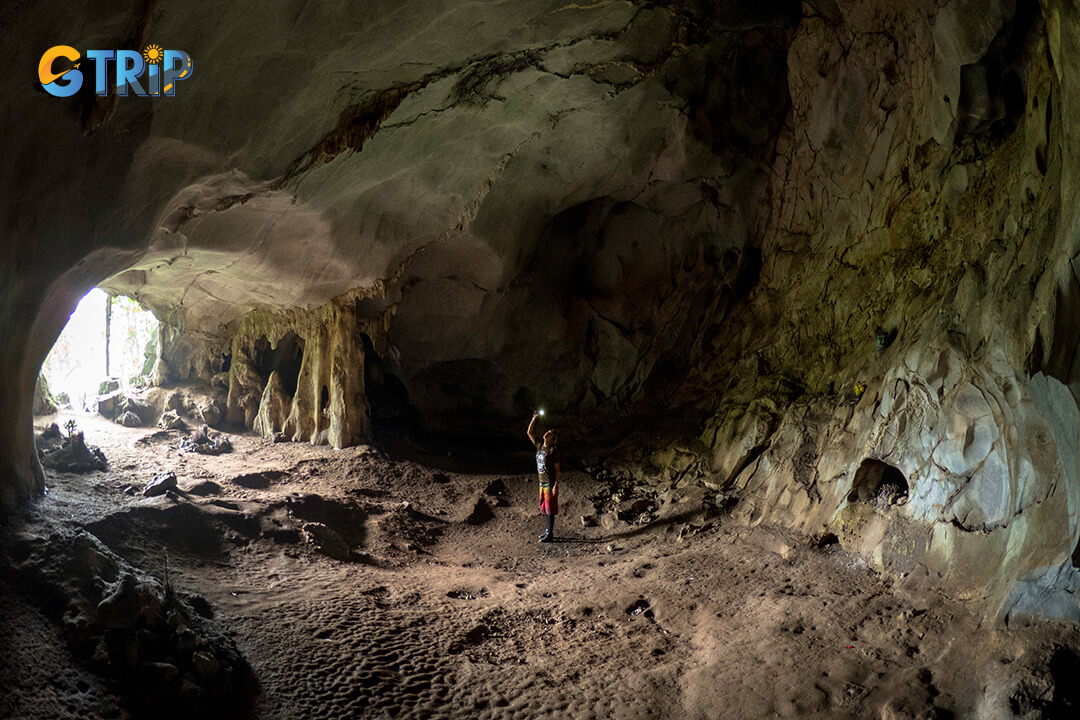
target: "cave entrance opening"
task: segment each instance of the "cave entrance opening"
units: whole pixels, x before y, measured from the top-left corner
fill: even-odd
[[[875,459],[864,459],[857,470],[851,490],[848,496],[848,502],[858,502],[875,505],[884,508],[907,500],[909,489],[908,480],[900,469],[883,461]]]
[[[147,385],[158,355],[159,322],[154,314],[129,297],[120,295],[110,295],[96,287],[82,298],[43,364],[41,372],[54,399],[61,405],[70,405],[74,410],[94,411],[97,397],[114,390],[143,387]]]

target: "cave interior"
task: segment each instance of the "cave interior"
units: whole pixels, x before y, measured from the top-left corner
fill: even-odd
[[[1076,718],[1080,668],[1080,195],[1080,143],[1069,140],[1080,108],[1080,9],[1065,0],[659,1],[237,2],[117,0],[74,8],[49,0],[7,8],[0,211],[5,251],[0,294],[0,718],[290,717]],[[561,486],[555,542],[540,544],[530,417],[557,433]],[[108,330],[91,329],[76,308],[87,294],[108,299]],[[85,398],[60,387],[61,367],[94,387]]]

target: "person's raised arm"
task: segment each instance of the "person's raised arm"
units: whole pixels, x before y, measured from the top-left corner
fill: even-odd
[[[539,412],[534,412],[531,420],[527,430],[527,434],[530,440],[534,447],[537,445],[537,441],[534,435],[534,428],[536,420],[539,416]]]

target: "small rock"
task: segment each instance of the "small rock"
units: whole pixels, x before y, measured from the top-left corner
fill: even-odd
[[[131,411],[126,411],[118,416],[115,421],[116,423],[126,427],[139,427],[143,424],[138,415]]]
[[[147,662],[139,665],[138,671],[140,678],[144,682],[153,687],[160,688],[165,687],[173,683],[180,676],[179,669],[174,665],[169,663],[159,662]]]
[[[198,651],[192,654],[192,660],[197,676],[203,680],[207,680],[217,673],[220,666],[220,662],[212,653],[205,651]]]
[[[180,450],[206,455],[218,455],[230,452],[234,449],[229,438],[216,433],[211,437],[209,427],[204,424],[199,431],[181,440]]]
[[[174,429],[182,430],[186,428],[186,424],[182,418],[179,415],[176,410],[170,410],[164,413],[163,413],[159,421],[159,426],[167,430]]]
[[[697,534],[701,532],[704,526],[688,523],[680,529],[677,540],[681,542],[687,538]]]
[[[75,606],[68,609],[62,617],[67,641],[74,646],[87,646],[93,641],[93,635],[90,631],[91,622],[86,608]]]
[[[139,615],[137,584],[133,575],[124,575],[114,591],[100,602],[96,610],[97,621],[107,629],[122,629],[134,627]]]
[[[183,678],[181,682],[180,686],[177,692],[177,698],[182,704],[190,707],[198,704],[202,696],[203,690],[198,684],[187,678]]]
[[[134,627],[140,618],[150,625],[158,624],[162,621],[161,610],[161,599],[153,588],[147,584],[140,584],[133,575],[125,574],[112,592],[99,603],[95,611],[97,622],[107,629],[126,629]]]
[[[352,550],[338,533],[322,523],[307,523],[303,528],[304,536],[313,544],[319,552],[332,558],[343,561],[352,561]]]
[[[116,414],[116,409],[122,393],[119,389],[115,389],[108,392],[103,392],[96,397],[97,412],[103,416],[110,418],[114,418]],[[107,386],[103,382],[102,387]]]
[[[103,636],[97,644],[92,656],[91,662],[94,667],[101,669],[107,669],[111,664],[109,649]]]
[[[178,646],[185,651],[193,651],[198,645],[198,638],[192,630],[185,625],[177,629]]]
[[[73,541],[73,556],[79,576],[85,580],[102,579],[110,583],[115,581],[118,576],[118,566],[113,556],[100,543],[96,538],[85,533],[80,533]]]
[[[619,520],[630,522],[636,524],[644,524],[648,522],[651,514],[655,512],[655,504],[651,499],[644,498],[626,500],[620,503],[616,509],[616,513]]]
[[[589,514],[591,515],[581,515],[581,522],[582,526],[586,528],[593,527],[597,527],[599,523],[595,515]]]
[[[149,497],[154,497],[162,495],[168,491],[177,487],[177,478],[174,472],[169,471],[156,475],[143,491],[144,496]]]
[[[54,422],[47,426],[38,437],[45,440],[56,439],[58,440],[62,438],[62,435],[58,424]]]
[[[173,411],[177,412],[183,410],[184,404],[184,397],[182,391],[176,390],[168,396],[165,402],[165,406],[167,410]]]

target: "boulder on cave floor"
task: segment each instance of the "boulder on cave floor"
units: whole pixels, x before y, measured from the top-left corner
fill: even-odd
[[[317,551],[336,560],[347,562],[353,560],[353,554],[351,549],[344,539],[335,531],[323,523],[315,522],[310,522],[303,525],[302,532],[306,540],[314,545]]]
[[[132,411],[125,411],[116,418],[115,422],[120,425],[127,427],[141,427],[143,423],[140,417]]]
[[[54,422],[44,428],[42,432],[38,433],[35,437],[35,443],[39,456],[43,458],[45,454],[57,449],[62,445],[64,438],[57,423]]]
[[[156,475],[143,491],[143,495],[147,497],[154,497],[162,495],[169,491],[177,489],[177,477],[175,473],[168,471]]]
[[[175,409],[170,409],[163,413],[158,423],[160,427],[166,430],[182,430],[186,428],[186,423]]]

